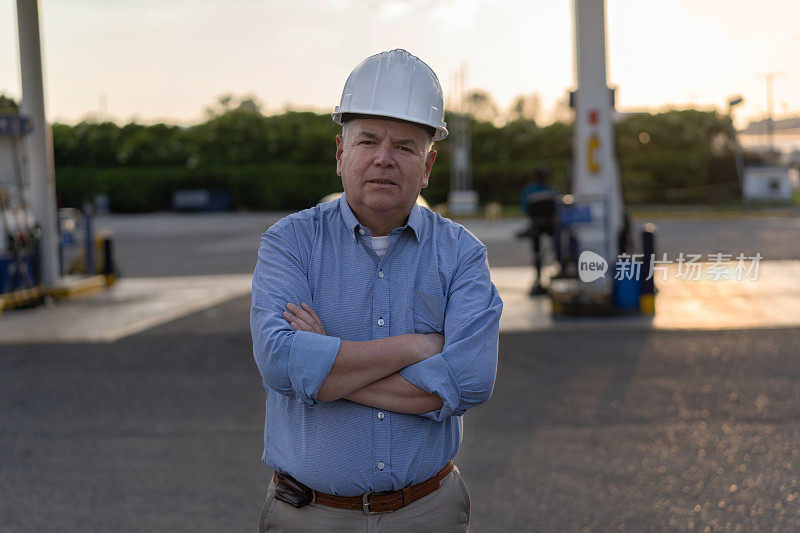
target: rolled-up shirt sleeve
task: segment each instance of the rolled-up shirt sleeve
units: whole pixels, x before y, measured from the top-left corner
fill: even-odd
[[[262,377],[264,386],[282,394],[294,397],[307,404],[317,404],[317,394],[328,374],[338,353],[341,342],[340,338],[309,332],[295,332],[282,315],[288,302],[298,305],[303,302],[313,305],[306,269],[307,263],[298,245],[303,239],[290,221],[281,221],[271,228],[262,236],[252,282],[252,300],[250,320],[254,357]]]
[[[466,410],[479,405],[489,399],[493,390],[497,367],[498,349],[499,321],[503,305],[497,290],[491,282],[485,247],[481,245],[471,248],[466,257],[461,258],[450,287],[445,310],[444,330],[445,344],[442,352],[401,370],[400,374],[412,384],[430,393],[439,395],[443,403],[441,409],[420,415],[440,422],[450,416],[463,414]]]

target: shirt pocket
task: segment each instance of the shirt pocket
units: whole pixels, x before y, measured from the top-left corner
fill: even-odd
[[[444,326],[445,299],[441,296],[414,289],[413,308],[412,306],[414,332],[422,334],[435,333],[443,334]]]

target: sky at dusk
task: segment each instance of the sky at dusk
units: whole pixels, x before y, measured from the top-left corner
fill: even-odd
[[[575,86],[572,0],[372,0],[172,1],[74,0],[40,0],[48,115],[51,120],[73,123],[102,109],[106,118],[117,121],[193,123],[203,120],[203,110],[223,94],[254,95],[269,113],[289,108],[329,111],[338,103],[344,81],[354,66],[367,56],[387,49],[404,48],[424,59],[437,73],[448,97],[454,72],[468,64],[468,88],[487,90],[503,109],[518,95],[537,93],[542,103],[541,122],[547,121],[551,107]],[[608,84],[617,88],[617,108],[621,111],[657,110],[669,106],[725,109],[730,95],[743,94],[746,102],[736,109],[739,126],[766,113],[766,72],[778,72],[774,82],[775,117],[800,116],[800,3],[793,0],[658,0],[606,0]],[[20,92],[15,0],[0,0],[0,92],[19,99]]]

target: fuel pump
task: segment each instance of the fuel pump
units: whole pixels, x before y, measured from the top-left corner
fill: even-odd
[[[34,302],[45,296],[39,273],[39,251],[40,231],[28,202],[28,189],[25,177],[25,162],[23,143],[24,137],[31,132],[31,122],[26,118],[16,114],[0,114],[0,308]]]

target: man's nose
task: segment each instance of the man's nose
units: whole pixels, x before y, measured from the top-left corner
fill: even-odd
[[[394,166],[393,156],[391,143],[384,142],[379,145],[377,151],[375,155],[374,164],[377,166],[385,167],[389,167]]]

